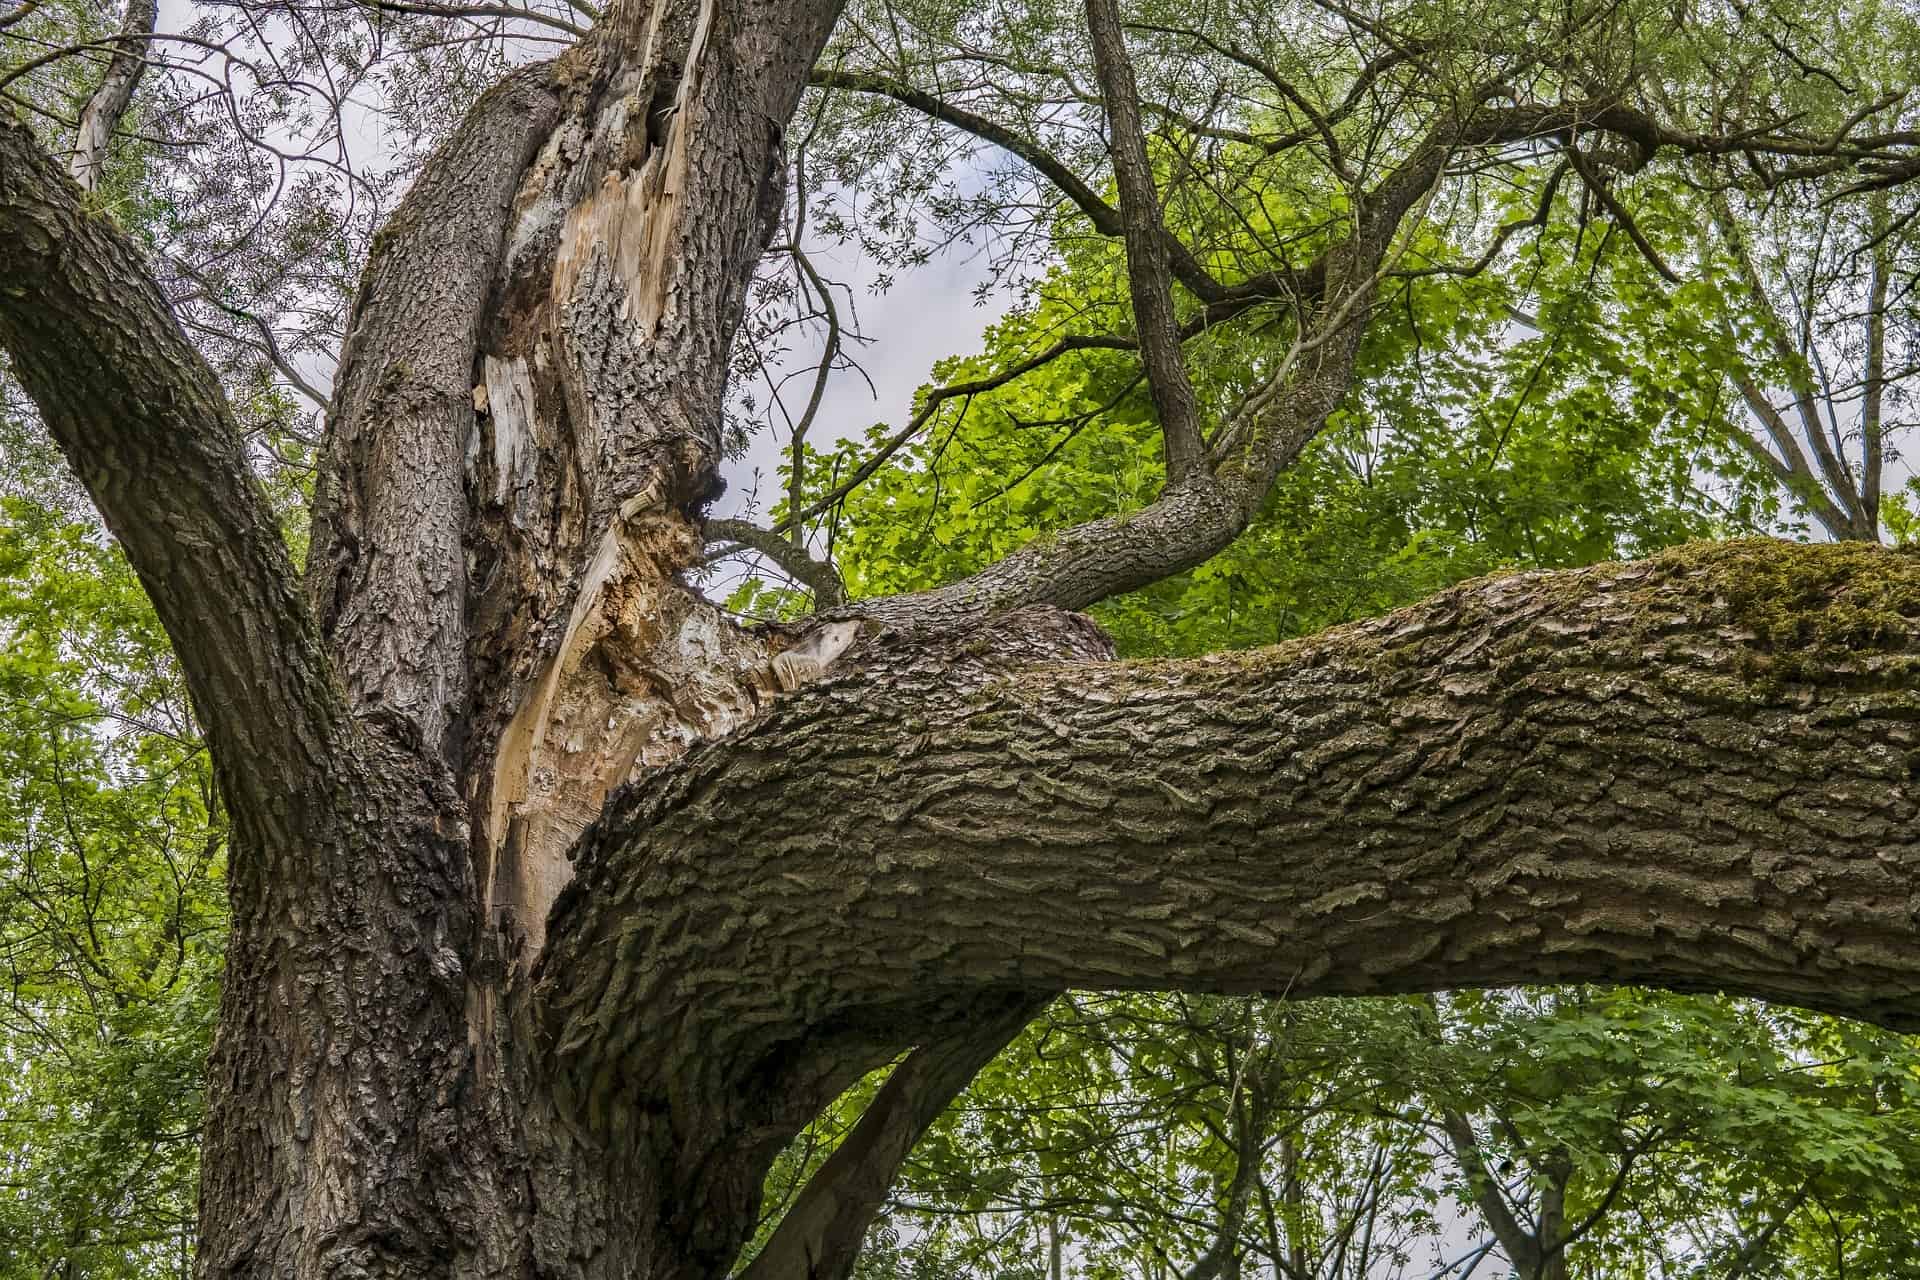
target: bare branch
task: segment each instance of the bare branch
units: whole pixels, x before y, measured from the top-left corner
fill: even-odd
[[[1861,499],[1844,465],[1829,443],[1807,379],[1794,372],[1802,362],[1802,354],[1793,347],[1784,321],[1772,302],[1746,240],[1723,195],[1716,195],[1712,202],[1715,225],[1729,251],[1748,298],[1773,353],[1789,377],[1795,406],[1803,425],[1806,445],[1811,449],[1824,483],[1817,486],[1829,504],[1843,512],[1842,533],[1830,529],[1838,537],[1872,537],[1862,533]],[[1794,437],[1770,404],[1762,416],[1779,447],[1788,448],[1783,442]],[[1743,392],[1757,413],[1765,395],[1749,394],[1744,386]]]
[[[1613,194],[1606,179],[1592,159],[1575,144],[1565,148],[1566,159],[1615,224],[1622,228],[1643,258],[1666,281],[1673,284],[1682,283],[1681,277],[1667,264],[1642,231],[1637,222]]]
[[[791,512],[773,528],[779,534],[835,505],[874,474],[905,445],[920,433],[942,404],[991,391],[1048,364],[1075,350],[1133,350],[1135,345],[1131,339],[1104,335],[1069,335],[1043,351],[991,375],[942,386],[926,393],[917,412],[904,427],[897,431],[844,480],[802,511]]]
[[[246,322],[255,332],[256,337],[243,340],[260,351],[288,384],[321,411],[328,407],[329,395],[315,385],[287,358],[272,327],[256,313],[227,304],[216,295],[213,283],[193,265],[177,257],[171,259],[173,267],[199,287],[199,297],[222,313]]]
[[[355,4],[366,9],[410,15],[444,18],[496,18],[531,22],[565,32],[575,37],[584,37],[589,30],[563,18],[537,10],[509,5],[461,3],[441,4],[415,3],[404,0],[351,0]]]
[[[845,601],[845,588],[831,563],[815,559],[808,554],[804,546],[745,520],[719,519],[707,521],[704,528],[709,540],[728,540],[768,558],[784,572],[812,592],[816,609],[822,610],[836,608]]]
[[[129,0],[119,35],[123,45],[111,57],[97,88],[89,98],[81,114],[69,171],[84,191],[96,189],[105,166],[109,145],[130,105],[145,66],[145,40],[152,35],[157,15],[157,0]]]
[[[809,85],[886,97],[998,147],[1031,166],[1078,208],[1100,234],[1118,239],[1127,235],[1127,219],[1097,193],[1070,167],[1042,147],[1000,123],[889,77],[842,69],[817,68],[810,74]],[[1223,298],[1225,289],[1176,238],[1161,227],[1159,232],[1170,269],[1181,282],[1205,302]]]
[[[793,425],[790,436],[789,513],[801,510],[805,484],[805,440],[819,410],[828,381],[841,350],[841,321],[829,288],[804,250],[796,243],[789,250],[809,287],[819,299],[828,327],[820,359],[816,367],[809,398],[800,418]],[[787,527],[795,548],[804,548],[805,530],[803,522],[795,521]],[[806,195],[803,179],[799,197],[803,208]]]
[[[1138,97],[1117,0],[1086,0],[1087,18],[1111,132],[1110,148],[1120,197],[1131,299],[1140,348],[1163,437],[1167,484],[1181,484],[1204,464],[1205,452],[1197,402],[1182,353],[1172,296],[1167,241],[1140,115]]]

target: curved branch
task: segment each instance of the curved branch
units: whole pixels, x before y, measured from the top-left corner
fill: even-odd
[[[768,558],[780,569],[813,593],[816,609],[830,609],[839,606],[845,599],[845,588],[831,563],[814,559],[804,547],[771,531],[741,519],[716,519],[705,522],[704,531],[709,539],[730,541]]]
[[[446,4],[409,3],[404,0],[351,0],[354,4],[370,10],[389,12],[405,15],[444,18],[494,18],[526,21],[562,31],[577,38],[586,36],[588,29],[554,15],[527,8],[501,4],[467,3],[462,0]]]
[[[1541,1240],[1535,1233],[1522,1225],[1514,1213],[1505,1190],[1488,1165],[1469,1117],[1455,1107],[1441,1109],[1441,1125],[1456,1163],[1464,1174],[1476,1207],[1509,1260],[1523,1276],[1538,1277],[1544,1274],[1544,1259]]]
[[[1920,691],[1920,561],[1862,544],[1808,546],[1763,541],[1682,549],[1646,562],[1474,581],[1408,610],[1274,649],[1184,662],[1038,665],[984,680],[970,663],[1071,620],[1031,609],[944,643],[875,639],[771,713],[622,797],[580,847],[581,875],[557,908],[537,983],[558,1066],[588,1093],[614,1087],[665,1098],[691,1064],[748,1072],[809,1034],[881,1028],[910,1044],[930,1017],[990,990],[1086,987],[1349,996],[1535,982],[1629,982],[1789,1001],[1902,1029],[1920,1028]]]
[[[1101,197],[1075,171],[1044,148],[998,122],[889,77],[838,68],[814,68],[807,81],[812,87],[836,89],[889,98],[933,119],[988,142],[1028,164],[1073,203],[1101,235],[1117,238],[1127,235],[1128,218]],[[1222,298],[1226,289],[1208,272],[1178,238],[1161,228],[1158,237],[1173,274],[1204,302]]]
[[[295,366],[282,348],[272,327],[256,313],[227,303],[217,296],[215,282],[185,259],[176,256],[170,259],[174,268],[199,288],[199,298],[225,315],[247,322],[257,336],[253,338],[243,338],[233,334],[235,340],[256,348],[292,388],[324,413],[330,398]]]
[[[891,1189],[899,1169],[917,1141],[981,1069],[997,1055],[1044,1006],[1045,1001],[1018,995],[988,998],[966,1026],[917,1049],[893,1071],[843,1143],[808,1182],[761,1252],[739,1275],[739,1280],[843,1280],[851,1271],[868,1227]]]
[[[277,521],[247,465],[240,434],[215,376],[175,323],[133,244],[107,220],[84,211],[82,191],[19,122],[0,119],[0,328],[0,339],[22,384],[126,553],[171,637],[236,809],[259,821],[325,768],[341,709],[315,629],[298,593]]]
[[[1094,191],[1073,169],[1045,149],[998,122],[889,77],[841,68],[816,67],[809,75],[809,86],[889,98],[922,114],[992,144],[1029,165],[1074,204],[1102,235],[1117,238],[1125,233],[1122,214]]]
[[[1669,284],[1683,284],[1681,277],[1665,262],[1632,215],[1617,199],[1593,158],[1572,144],[1564,148],[1565,158],[1582,180],[1583,184],[1595,197],[1614,224],[1622,228],[1646,262]]]
[[[1233,309],[1256,305],[1264,285],[1309,284],[1323,314],[1311,319],[1277,371],[1217,433],[1211,449],[1214,471],[1191,475],[1140,511],[1096,520],[1036,540],[973,576],[933,590],[860,603],[849,611],[883,623],[952,626],[1034,603],[1075,610],[1200,565],[1231,543],[1250,523],[1280,472],[1290,466],[1347,396],[1373,296],[1409,242],[1399,236],[1404,219],[1432,199],[1452,157],[1461,149],[1541,136],[1595,113],[1594,108],[1576,106],[1482,109],[1442,121],[1421,140],[1402,165],[1361,198],[1353,231],[1303,271],[1237,286]]]

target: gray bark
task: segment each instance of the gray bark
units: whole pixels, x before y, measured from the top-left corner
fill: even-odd
[[[431,750],[457,752],[465,744],[446,740],[466,712],[467,666],[464,456],[475,431],[474,367],[485,306],[495,286],[511,202],[526,164],[560,117],[552,69],[542,66],[517,72],[482,98],[383,228],[366,267],[336,382],[312,525],[307,590],[357,710],[387,708],[414,721]]]
[[[1118,0],[1088,0],[1086,10],[1095,66],[1101,82],[1122,217],[1134,323],[1164,444],[1165,472],[1169,485],[1177,485],[1203,465],[1204,454],[1199,407],[1180,348],[1167,245],[1170,238],[1164,227]]]

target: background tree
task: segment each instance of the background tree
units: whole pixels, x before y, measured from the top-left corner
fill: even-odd
[[[0,902],[0,953],[7,981],[0,1013],[6,1192],[0,1199],[0,1275],[46,1276],[181,1274],[191,1259],[204,1058],[211,1040],[224,938],[223,831],[204,754],[163,634],[125,562],[90,526],[9,496],[0,528],[0,651],[5,799],[0,805],[0,853],[6,868]]]

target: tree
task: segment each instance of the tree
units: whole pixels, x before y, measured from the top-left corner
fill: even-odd
[[[1057,1272],[1064,1251],[1075,1274],[1199,1274],[1217,1256],[1254,1274],[1430,1277],[1511,1260],[1519,1274],[1901,1274],[1917,1233],[1909,1213],[1920,1162],[1903,1137],[1913,1050],[1906,1041],[1704,998],[1578,988],[1550,999],[1458,995],[1444,1006],[1444,1051],[1393,1001],[1240,1002],[1143,995],[1058,1001],[971,1085],[913,1153],[868,1239],[867,1275],[998,1276]],[[1728,418],[1686,389],[1733,385],[1726,349],[1696,336],[1720,331],[1707,296],[1682,309],[1631,243],[1587,235],[1568,218],[1513,270],[1416,281],[1373,322],[1362,357],[1366,389],[1282,477],[1247,533],[1203,567],[1093,608],[1122,651],[1143,658],[1257,643],[1387,609],[1489,568],[1583,564],[1665,546],[1797,500],[1725,441],[1745,424],[1737,392]],[[850,496],[831,552],[855,596],[921,588],[971,572],[1052,525],[1084,520],[1150,497],[1158,438],[1126,353],[1094,350],[974,397]],[[945,380],[978,378],[1046,338],[1064,310],[1125,282],[1117,248],[1062,242],[1057,267],[989,337],[987,352],[942,367]],[[1502,309],[1526,315],[1531,337],[1485,346],[1468,340]],[[807,1134],[804,1151],[827,1146],[870,1092]],[[860,464],[858,442],[840,458],[807,461],[821,483]],[[753,579],[738,597],[747,608],[792,604]],[[781,1167],[770,1195],[774,1218],[799,1169]],[[1067,408],[1115,400],[1096,426]],[[1256,1190],[1235,1210],[1235,1174],[1245,1168]],[[1845,1239],[1820,1239],[1822,1221],[1846,1224]],[[1245,357],[1217,373],[1244,378]]]
[[[142,581],[181,661],[228,815],[232,932],[207,1101],[201,1275],[722,1275],[746,1241],[774,1154],[852,1082],[901,1059],[840,1150],[813,1176],[751,1264],[761,1276],[840,1275],[912,1139],[1046,1000],[1068,986],[1350,995],[1588,979],[1731,991],[1916,1028],[1911,729],[1920,568],[1878,547],[1734,543],[1564,574],[1477,581],[1391,616],[1267,650],[1175,663],[1121,664],[1078,609],[1208,560],[1247,527],[1275,480],[1350,396],[1382,289],[1404,272],[1475,269],[1416,252],[1423,226],[1510,176],[1548,204],[1571,182],[1630,237],[1636,225],[1613,186],[1689,158],[1796,183],[1806,168],[1891,190],[1920,168],[1900,96],[1718,11],[1671,24],[1669,7],[1312,9],[1277,27],[1224,8],[1201,27],[1092,0],[1083,19],[1040,6],[1012,17],[1025,61],[996,115],[936,95],[943,48],[983,61],[982,16],[915,10],[879,66],[871,23],[829,4],[656,3],[619,4],[557,59],[505,73],[435,152],[371,246],[333,386],[303,583],[246,458],[234,409],[129,242],[20,123],[0,128],[0,345]],[[683,585],[714,491],[731,349],[753,270],[783,212],[782,148],[806,86],[879,97],[1009,151],[1054,187],[1089,233],[1125,243],[1128,305],[1109,330],[1061,340],[1135,353],[1154,407],[1166,483],[1148,504],[1057,531],[939,589],[856,601],[796,628],[742,629]],[[1237,269],[1236,175],[1272,162],[1317,198],[1309,226],[1255,225],[1267,258]],[[1287,343],[1238,405],[1202,399],[1193,368],[1252,325],[1274,325]],[[1100,195],[1084,123],[1097,109],[1110,136],[1115,199]],[[1482,219],[1489,262],[1539,218]],[[1028,95],[1039,75],[1075,96]]]

